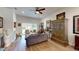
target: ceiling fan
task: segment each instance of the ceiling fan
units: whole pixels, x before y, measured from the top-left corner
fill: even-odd
[[[36,10],[35,14],[43,14],[43,12],[45,9],[46,8],[36,7],[36,8],[35,12]]]

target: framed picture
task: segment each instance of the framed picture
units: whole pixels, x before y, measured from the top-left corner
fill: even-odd
[[[16,22],[14,22],[14,28],[16,28]]]
[[[78,34],[79,34],[79,15],[75,15],[77,16],[73,16],[73,33]]]
[[[21,23],[18,23],[18,26],[21,26]]]
[[[0,28],[3,28],[3,17],[0,17]]]
[[[56,15],[56,19],[60,20],[64,20],[65,18],[65,12],[63,12],[61,13]]]

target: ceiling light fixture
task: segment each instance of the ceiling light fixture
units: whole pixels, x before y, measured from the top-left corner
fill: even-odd
[[[36,10],[36,14],[39,14],[38,10],[37,12]]]
[[[21,12],[24,14],[24,11]]]

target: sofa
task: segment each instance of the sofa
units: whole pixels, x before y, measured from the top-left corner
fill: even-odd
[[[39,34],[32,34],[29,36],[25,38],[27,46],[28,46],[38,43],[45,41],[49,40],[48,39],[48,35],[46,33],[43,33]]]

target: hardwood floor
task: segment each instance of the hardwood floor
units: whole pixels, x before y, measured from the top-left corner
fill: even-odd
[[[9,46],[10,47],[5,48],[5,51],[25,51],[26,49],[26,43],[23,37],[22,39],[18,39]]]
[[[29,47],[28,50],[31,51],[75,51],[72,47],[68,46],[63,46],[59,44],[57,44],[57,43],[50,40],[49,41],[40,43],[41,44],[34,45]]]
[[[39,44],[33,45],[28,48],[26,48],[26,43],[24,39],[22,38],[23,39],[19,39],[17,40],[4,50],[7,51],[75,51],[74,48],[73,48],[69,46],[63,46],[53,41],[49,40],[45,42],[43,42]]]

